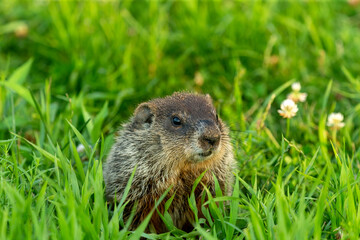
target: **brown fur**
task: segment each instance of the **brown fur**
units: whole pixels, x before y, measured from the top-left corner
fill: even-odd
[[[199,211],[201,204],[200,200],[204,190],[202,186],[205,185],[215,196],[215,188],[212,173],[218,180],[223,193],[229,194],[232,186],[232,171],[235,165],[227,128],[217,115],[209,95],[200,95],[188,93],[175,93],[171,96],[152,100],[138,106],[130,122],[126,123],[121,131],[104,166],[104,177],[106,188],[106,196],[109,201],[113,201],[115,196],[117,200],[121,199],[125,187],[135,166],[138,166],[127,199],[129,203],[125,210],[124,217],[128,217],[133,206],[137,203],[135,217],[131,225],[132,229],[136,228],[154,208],[155,202],[163,193],[167,189],[172,186],[170,192],[157,208],[163,214],[166,200],[175,194],[173,201],[168,210],[176,227],[185,230],[191,230],[194,214],[189,206],[188,201],[195,179],[199,177],[201,173],[206,172],[195,191],[197,204]],[[166,227],[157,213],[152,216],[150,225],[159,233],[167,231]],[[181,127],[172,123],[174,116],[181,119]]]

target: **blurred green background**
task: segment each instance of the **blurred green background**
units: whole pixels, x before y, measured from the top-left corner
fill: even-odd
[[[349,148],[360,141],[359,125],[360,73],[360,5],[355,0],[334,2],[240,1],[34,1],[4,1],[0,6],[0,97],[0,138],[10,138],[9,129],[19,132],[43,146],[48,135],[62,146],[66,145],[67,139],[62,138],[70,128],[64,122],[69,119],[94,144],[101,135],[110,136],[128,119],[137,104],[155,97],[160,97],[182,90],[211,94],[221,117],[231,126],[237,151],[243,151],[243,138],[255,133],[257,147],[246,153],[240,153],[239,159],[251,158],[251,154],[268,147],[275,155],[287,124],[276,112],[290,90],[282,88],[276,95],[269,112],[265,111],[273,92],[288,81],[299,81],[302,85],[302,91],[308,93],[308,99],[300,108],[297,119],[292,124],[299,130],[291,136],[296,141],[302,142],[305,153],[314,153],[314,147],[318,142],[320,115],[336,111],[342,112],[346,117],[348,131],[343,134]],[[322,98],[331,79],[333,83],[327,106]],[[13,82],[12,77],[18,75],[17,70],[28,75]],[[266,143],[264,137],[269,137],[273,144]],[[267,131],[259,132],[266,125]],[[17,86],[9,86],[15,82]]]
[[[276,153],[282,134],[285,134],[286,123],[276,112],[290,90],[282,88],[276,95],[268,114],[265,110],[275,90],[290,80],[301,82],[302,91],[308,93],[308,100],[301,105],[297,120],[292,123],[299,130],[291,136],[294,140],[302,142],[306,153],[314,153],[314,144],[318,143],[318,123],[322,114],[338,111],[344,113],[350,135],[347,131],[345,137],[349,147],[359,142],[360,81],[356,77],[360,75],[360,4],[356,1],[308,1],[297,2],[277,1],[42,1],[13,0],[0,3],[0,84],[0,138],[10,138],[9,129],[19,132],[43,146],[48,135],[62,146],[68,141],[62,137],[70,129],[64,122],[70,120],[94,144],[101,135],[110,136],[131,114],[137,104],[155,97],[160,97],[182,90],[211,94],[221,117],[230,125],[238,151],[245,148],[241,145],[249,135],[256,133],[254,154],[265,147]],[[333,83],[327,106],[323,102],[324,93],[331,79]],[[11,80],[19,67],[27,76],[15,81]],[[251,153],[241,154],[240,159],[251,158]],[[263,136],[270,137],[272,144],[266,143]],[[5,82],[17,82],[17,86],[11,86]],[[266,132],[259,132],[263,126],[267,128]]]
[[[115,122],[127,119],[135,104],[154,97],[163,96],[179,90],[186,90],[210,93],[216,101],[235,109],[233,89],[237,87],[241,89],[244,111],[263,100],[273,90],[291,78],[300,81],[309,94],[309,102],[315,104],[322,95],[329,80],[334,79],[336,91],[341,99],[344,90],[351,96],[354,87],[349,85],[341,68],[345,66],[354,77],[360,74],[360,27],[359,7],[344,1],[297,2],[277,1],[75,1],[2,1],[0,7],[0,72],[2,79],[29,59],[33,59],[31,71],[24,85],[35,93],[43,89],[45,80],[51,78],[51,93],[57,101],[67,94],[71,97],[83,94],[90,112],[95,114],[108,100],[110,112],[116,113]],[[233,111],[223,113],[230,122],[233,117]],[[236,87],[234,79],[240,74]],[[63,108],[60,101],[59,111]]]

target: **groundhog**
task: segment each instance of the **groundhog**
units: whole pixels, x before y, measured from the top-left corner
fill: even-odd
[[[181,92],[163,98],[159,98],[140,104],[136,109],[130,121],[123,125],[123,129],[119,133],[104,166],[104,177],[106,189],[106,197],[108,201],[120,200],[126,185],[136,165],[136,170],[132,184],[126,200],[129,202],[124,211],[124,219],[128,218],[134,206],[136,205],[135,216],[131,224],[131,229],[135,229],[145,218],[154,207],[156,201],[167,189],[172,187],[167,196],[157,208],[163,214],[166,200],[175,195],[168,211],[173,221],[174,226],[185,231],[189,231],[193,228],[194,214],[189,205],[188,200],[195,180],[204,172],[204,176],[194,191],[200,218],[201,216],[201,199],[205,186],[215,195],[214,173],[224,194],[229,195],[232,189],[233,179],[232,169],[236,166],[228,133],[228,129],[218,116],[209,95],[204,95]],[[152,216],[149,226],[151,230],[160,233],[168,230],[156,211]]]

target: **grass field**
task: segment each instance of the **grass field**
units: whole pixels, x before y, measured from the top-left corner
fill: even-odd
[[[142,236],[154,239],[172,239],[176,238],[201,239],[360,239],[360,4],[355,1],[304,1],[300,2],[274,1],[77,1],[39,1],[13,0],[0,3],[0,239],[138,239]],[[112,212],[108,211],[104,195],[102,165],[113,142],[114,133],[130,116],[137,104],[154,97],[164,96],[180,90],[211,94],[222,119],[229,125],[238,168],[232,197],[211,197],[202,209],[208,220],[197,219],[192,232],[185,233],[173,228],[168,220],[170,232],[160,235],[143,233],[146,222],[133,232],[127,230],[127,224],[123,222],[121,205]],[[299,102],[296,116],[287,121],[276,112],[290,91],[293,82],[301,82],[301,92],[309,94],[305,102]],[[331,112],[343,113],[345,126],[337,131],[327,126],[328,117]],[[229,201],[227,208],[220,207]]]

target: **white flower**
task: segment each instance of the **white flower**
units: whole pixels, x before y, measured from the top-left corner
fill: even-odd
[[[290,99],[285,99],[281,104],[280,108],[282,108],[277,112],[284,118],[291,118],[295,116],[298,110],[298,108],[294,101]]]
[[[307,97],[307,93],[299,93],[299,101],[301,102],[305,102]]]
[[[296,103],[300,101],[301,102],[305,102],[307,97],[307,93],[302,93],[300,92],[301,88],[301,86],[300,82],[296,82],[291,85],[292,91],[287,97],[287,98],[292,100]]]
[[[85,150],[85,146],[83,144],[79,144],[76,149],[79,154],[84,152]]]
[[[20,25],[16,27],[15,32],[15,36],[19,38],[23,38],[27,36],[29,31],[28,25],[25,23],[24,23],[20,24]]]
[[[301,89],[301,84],[298,82],[296,82],[292,84],[291,87],[294,92],[299,92]]]
[[[292,100],[296,103],[300,101],[301,102],[305,102],[307,97],[307,93],[294,92],[290,93],[287,97],[287,98]]]
[[[343,114],[339,113],[331,113],[328,117],[327,127],[328,126],[336,130],[341,128],[345,126],[345,123],[342,122],[344,118]]]

